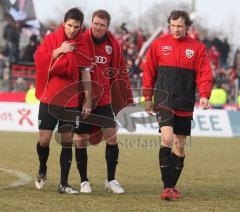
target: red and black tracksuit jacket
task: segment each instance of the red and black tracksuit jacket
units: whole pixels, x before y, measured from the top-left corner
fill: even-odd
[[[193,111],[196,98],[195,96],[196,86],[197,86],[199,92],[200,98],[203,97],[209,98],[211,93],[212,85],[212,72],[206,52],[206,48],[200,41],[192,39],[188,36],[180,39],[176,39],[171,35],[169,34],[156,39],[153,43],[147,53],[143,76],[143,94],[146,100],[151,100],[154,93],[155,101],[155,105],[158,104],[173,110],[176,115],[181,116],[191,116]]]

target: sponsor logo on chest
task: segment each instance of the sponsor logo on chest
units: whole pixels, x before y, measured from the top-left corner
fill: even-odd
[[[100,64],[106,64],[107,62],[107,57],[101,56],[95,56],[95,63]]]
[[[172,53],[172,46],[167,45],[163,45],[162,48],[163,55],[168,55]]]
[[[162,50],[165,51],[172,51],[172,46],[170,46],[164,45],[163,47],[162,45]]]

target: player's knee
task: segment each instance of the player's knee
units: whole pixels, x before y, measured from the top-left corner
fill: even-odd
[[[74,139],[74,143],[77,148],[86,148],[87,146],[89,136],[88,134],[84,135],[86,134],[83,135],[79,134],[75,134]]]
[[[108,138],[106,138],[106,143],[112,145],[113,145],[117,144],[117,139],[116,135],[114,135]]]
[[[175,143],[174,148],[174,153],[179,156],[184,156],[185,154],[184,143],[180,143],[182,144],[178,144],[176,145]]]
[[[39,144],[43,147],[45,147],[49,145],[51,138],[52,137],[46,137],[48,136],[44,137],[40,137],[39,140]]]
[[[184,148],[177,148],[179,149],[175,148],[174,151],[175,154],[181,157],[183,157],[185,154]]]
[[[61,142],[64,143],[62,142],[66,143],[70,142],[71,143],[73,139],[73,135],[70,133],[62,133],[61,136]]]
[[[180,153],[183,154],[184,153],[185,141],[175,141],[174,144],[174,149]]]
[[[171,148],[172,146],[172,139],[170,138],[162,138],[161,143],[162,146]]]

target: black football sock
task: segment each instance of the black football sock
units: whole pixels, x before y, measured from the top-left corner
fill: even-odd
[[[172,178],[171,173],[171,148],[161,146],[160,148],[159,155],[159,159],[160,169],[162,177],[163,185],[164,183],[164,188],[172,188],[173,186]]]
[[[72,159],[72,143],[69,143],[65,142],[67,143],[62,143],[62,150],[60,155],[60,159],[61,175],[60,183],[64,186],[68,185],[68,177],[71,165]]]
[[[184,162],[185,156],[181,157],[176,155],[177,154],[172,153],[172,163],[171,167],[172,171],[173,183],[173,187],[175,187],[181,174],[182,170],[184,166]]]
[[[45,147],[41,146],[39,142],[37,144],[37,151],[40,164],[39,169],[39,173],[42,174],[46,174],[47,170],[47,162],[49,154],[49,145]]]
[[[113,145],[107,144],[106,145],[105,156],[107,165],[107,169],[108,181],[114,180],[115,178],[116,167],[118,162],[118,158],[119,152],[118,144]]]
[[[78,170],[81,178],[81,182],[88,181],[87,174],[87,160],[88,162],[87,148],[77,148],[76,146],[75,151],[75,157],[77,165]]]

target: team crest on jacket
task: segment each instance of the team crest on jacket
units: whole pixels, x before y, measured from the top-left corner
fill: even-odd
[[[188,49],[185,50],[186,56],[188,58],[192,58],[194,54],[194,50]]]
[[[105,48],[107,54],[111,54],[112,52],[112,46],[108,45],[106,45]]]

